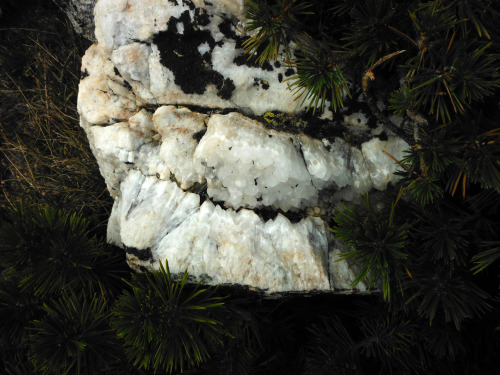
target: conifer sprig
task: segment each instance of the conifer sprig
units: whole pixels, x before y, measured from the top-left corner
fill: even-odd
[[[73,292],[63,292],[60,299],[51,301],[44,304],[45,316],[35,321],[30,338],[30,358],[37,370],[44,374],[95,374],[100,373],[104,370],[110,370],[116,361],[120,359],[121,350],[109,323],[110,312],[104,299],[96,295],[82,298]]]
[[[339,65],[342,60],[347,56],[347,52],[339,51],[332,51],[326,42],[317,41],[308,35],[299,38],[299,51],[296,58],[289,64],[296,69],[296,74],[288,79],[292,82],[290,88],[298,98],[302,98],[302,104],[307,101],[309,102],[307,109],[313,108],[313,115],[318,107],[323,113],[326,101],[330,99],[334,112],[343,107],[344,98],[350,95],[347,81]]]
[[[500,241],[484,241],[481,245],[481,249],[486,249],[472,257],[472,260],[475,265],[470,269],[476,274],[483,271],[488,267],[500,260]]]
[[[257,31],[257,33],[246,40],[243,44],[244,51],[249,55],[249,59],[253,58],[258,53],[257,60],[261,66],[266,62],[273,61],[278,58],[280,47],[283,47],[287,56],[291,56],[289,47],[288,46],[290,35],[294,33],[293,26],[297,23],[296,15],[312,14],[307,9],[311,6],[307,2],[299,0],[273,0],[269,3],[264,0],[248,0],[247,17],[249,20],[246,25],[247,31]]]
[[[353,288],[363,280],[368,279],[368,286],[371,287],[381,283],[384,299],[388,301],[391,299],[391,289],[395,284],[401,291],[403,275],[408,272],[406,265],[407,254],[405,248],[407,241],[410,227],[406,222],[400,223],[395,220],[395,207],[403,192],[401,189],[400,193],[390,210],[378,211],[371,206],[368,194],[362,196],[363,207],[353,208],[345,207],[342,211],[338,210],[334,218],[337,227],[332,230],[338,237],[350,250],[342,253],[338,261],[350,260],[360,265],[361,269],[352,283]]]
[[[438,315],[444,318],[445,322],[452,322],[457,330],[460,330],[463,321],[469,318],[480,317],[492,307],[487,301],[489,296],[468,277],[459,270],[453,271],[446,266],[438,265],[422,264],[418,271],[414,273],[414,278],[407,282],[408,293],[412,296],[406,301],[409,304],[415,301],[419,314],[427,318],[431,325]]]

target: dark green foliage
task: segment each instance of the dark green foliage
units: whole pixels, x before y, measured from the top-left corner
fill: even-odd
[[[361,69],[367,69],[371,80],[377,79],[372,70],[389,59],[383,79],[405,76],[400,85],[394,78],[384,95],[389,97],[390,107],[397,115],[404,116],[416,111],[430,115],[436,123],[447,123],[470,111],[474,105],[493,95],[500,86],[499,57],[499,45],[491,36],[496,30],[500,14],[491,1],[460,1],[456,0],[414,1],[381,0],[359,1],[332,1],[326,13],[323,6],[310,1],[311,11],[319,7],[323,13],[317,17],[322,21],[315,24],[302,12],[308,3],[304,1],[276,1],[251,2],[248,10],[249,30],[260,29],[259,33],[246,42],[246,50],[256,53],[260,63],[277,58],[279,45],[285,48],[289,62],[298,67],[292,88],[296,90],[296,94],[305,93],[310,101],[309,108],[324,110],[324,101],[330,99],[334,110],[342,107],[342,99],[348,92],[344,77],[353,74],[358,77]],[[297,12],[293,22],[296,32],[282,25],[281,20],[287,18],[288,13],[284,11],[288,3],[304,8]],[[296,42],[294,51],[290,50],[288,43],[292,39]],[[353,88],[362,86],[361,80],[354,79]],[[265,40],[271,40],[262,51],[258,48]],[[340,50],[344,54],[343,58],[334,57]],[[380,97],[383,102],[388,98]]]
[[[358,344],[359,350],[362,355],[369,360],[375,359],[381,362],[384,373],[391,373],[398,368],[400,370],[394,373],[405,371],[411,373],[419,368],[418,353],[413,353],[415,342],[412,340],[415,334],[415,328],[410,321],[406,320],[402,317],[396,317],[388,315],[365,320],[362,320],[360,329],[362,333],[362,338]],[[410,368],[411,363],[415,368]]]
[[[422,2],[413,9],[408,11],[412,24],[414,34],[416,38],[415,44],[418,50],[417,58],[414,65],[415,72],[424,60],[434,60],[437,56],[436,54],[446,42],[447,33],[459,22],[451,9],[444,6],[442,1],[430,1]]]
[[[476,48],[455,42],[450,38],[449,45],[442,44],[441,48],[439,57],[432,56],[425,58],[431,54],[423,52],[407,62],[409,69],[406,83],[410,88],[412,100],[412,106],[419,110],[427,109],[429,114],[434,116],[436,121],[447,122],[452,119],[452,114],[462,114],[469,108],[471,104],[493,94],[494,90],[500,86],[500,76],[498,72],[498,59],[487,53],[488,45]],[[397,101],[397,97],[393,97],[393,107]],[[401,113],[401,109],[397,108],[396,113]]]
[[[129,274],[122,256],[106,246],[92,234],[87,220],[80,216],[45,206],[26,207],[20,204],[4,214],[0,229],[0,258],[4,268],[0,285],[0,347],[7,357],[1,357],[8,374],[38,373],[49,374],[64,373],[93,374],[98,373],[118,360],[121,349],[110,327],[106,301],[112,300],[122,287],[121,277]]]
[[[407,156],[401,161],[405,170],[396,173],[405,177],[401,182],[412,194],[415,200],[420,204],[427,205],[441,199],[446,190],[452,196],[461,191],[462,197],[466,197],[467,189],[473,184],[477,184],[483,189],[500,189],[500,148],[499,138],[500,134],[494,122],[483,114],[479,112],[440,129],[427,132],[422,130],[419,144],[406,152]],[[495,202],[495,197],[488,193],[481,194],[485,197],[490,196],[489,203]],[[480,204],[479,197],[472,199]],[[498,112],[493,112],[489,116],[493,116]]]
[[[478,317],[482,316],[490,307],[487,301],[489,296],[474,283],[467,274],[459,270],[451,270],[446,266],[426,264],[422,264],[419,269],[414,271],[413,278],[407,284],[408,293],[412,296],[408,299],[408,303],[415,301],[418,308],[419,314],[427,318],[431,325],[437,314],[443,317],[445,322],[453,322],[457,330],[459,330],[464,319]]]
[[[500,163],[497,162],[500,160],[500,129],[493,129],[480,134],[471,134],[464,146],[463,167],[464,171],[472,181],[480,184],[483,189],[500,189]]]
[[[453,361],[466,354],[466,349],[462,333],[456,329],[454,325],[450,323],[441,323],[439,324],[434,324],[433,326],[425,325],[421,327],[420,335],[424,344],[434,355],[439,361],[450,359]]]
[[[26,288],[22,291],[15,281],[11,280],[0,280],[0,348],[2,351],[14,348],[21,348],[29,336],[29,329],[32,325],[32,322],[43,315],[42,306],[42,300],[34,294],[33,288]]]
[[[469,28],[476,31],[478,37],[485,37],[488,39],[492,39],[491,33],[494,37],[498,27],[497,23],[500,15],[497,9],[495,9],[493,5],[495,1],[493,0],[454,0],[445,2],[450,4],[451,8],[455,10],[457,18],[461,20],[468,20],[462,24],[462,31],[465,35],[469,30]]]
[[[75,291],[81,290],[84,286],[94,293],[117,293],[121,287],[115,282],[127,274],[122,258],[119,254],[115,254],[105,251],[104,244],[91,235],[88,221],[81,216],[46,206],[25,207],[21,204],[10,211],[8,219],[0,226],[0,262],[22,279],[20,283],[23,288],[33,288],[35,294],[44,296],[69,288]]]
[[[342,259],[355,259],[361,268],[354,282],[370,277],[370,285],[380,281],[385,292],[386,285],[391,286],[397,285],[401,293],[395,295],[396,299],[391,301],[391,309],[401,305],[412,310],[432,324],[437,318],[445,324],[452,322],[456,330],[461,329],[465,320],[480,318],[486,314],[492,306],[489,295],[480,285],[480,280],[474,278],[468,269],[478,272],[499,259],[497,241],[487,240],[497,237],[498,220],[493,219],[492,215],[498,217],[487,205],[468,206],[468,200],[461,200],[462,207],[444,197],[439,198],[432,207],[424,200],[399,204],[398,215],[393,215],[393,210],[383,209],[375,212],[364,197],[364,207],[350,208],[336,214],[334,231],[342,241],[353,248],[342,255]],[[450,168],[455,168],[456,159],[452,157],[437,157],[427,148],[428,157],[419,156],[419,161],[437,176],[441,176]],[[377,252],[381,237],[385,240],[386,251],[391,249],[398,228],[404,228],[403,244],[396,240],[397,246],[392,250],[393,258],[372,256],[383,252]],[[481,217],[484,224],[477,223],[477,217]],[[450,145],[443,142],[445,148],[453,149]],[[441,180],[436,178],[436,184],[442,184]],[[386,231],[392,226],[396,231]],[[415,188],[413,182],[408,188]],[[471,215],[471,208],[476,212]]]
[[[45,316],[35,321],[31,332],[29,357],[37,370],[44,374],[97,374],[109,369],[111,364],[119,358],[121,351],[113,331],[109,325],[110,312],[104,299],[96,295],[82,298],[74,293],[68,293],[64,292],[61,298],[44,304]]]
[[[471,218],[463,213],[452,211],[448,207],[448,213],[445,207],[440,207],[440,210],[417,211],[416,207],[414,214],[418,221],[418,225],[415,225],[411,235],[419,248],[419,260],[426,260],[436,263],[442,263],[448,265],[452,270],[455,265],[463,266],[467,264],[468,258],[467,253],[469,245],[469,239],[472,232],[470,225]]]
[[[306,349],[305,374],[310,375],[327,375],[335,373],[341,375],[352,375],[359,374],[361,369],[358,349],[352,337],[338,316],[327,316],[319,322],[308,327],[309,335],[307,342]]]
[[[365,0],[334,0],[332,5],[331,10],[334,15],[339,16],[347,16],[351,10],[359,8],[364,2],[365,4]]]
[[[407,110],[417,109],[433,115],[436,121],[446,122],[470,109],[471,104],[491,95],[500,84],[498,68],[498,56],[488,51],[491,44],[469,37],[469,20],[465,18],[458,18],[457,15],[462,15],[467,2],[457,1],[448,2],[438,1],[423,2],[409,13],[414,30],[402,31],[390,26],[396,33],[403,37],[403,41],[410,42],[409,48],[415,52],[406,62],[403,68],[407,71],[404,88],[392,94],[391,107],[399,116]],[[477,17],[473,26],[482,30]],[[483,36],[485,32],[479,32],[479,36]],[[478,9],[475,3],[474,12]]]
[[[4,266],[11,267],[17,270],[21,270],[41,261],[52,255],[50,247],[60,247],[59,242],[64,241],[72,241],[77,245],[81,244],[85,247],[89,247],[91,241],[88,228],[89,222],[75,214],[71,215],[62,211],[57,211],[49,207],[34,207],[28,208],[20,204],[12,210],[10,216],[1,228],[0,255],[0,260]]]
[[[350,249],[341,255],[339,260],[349,260],[359,264],[361,269],[352,284],[353,288],[368,277],[370,287],[382,283],[384,299],[391,300],[391,286],[395,282],[400,287],[400,281],[405,271],[405,261],[407,257],[406,249],[409,225],[403,222],[399,224],[395,219],[395,209],[399,196],[389,209],[377,210],[371,206],[368,194],[363,197],[363,207],[351,208],[345,206],[343,211],[338,211],[334,217],[336,225],[333,231]]]
[[[416,96],[414,91],[405,83],[402,87],[392,92],[389,100],[389,104],[388,108],[396,115],[402,117],[406,114],[407,111],[414,111],[417,109]]]
[[[394,2],[391,0],[371,0],[367,1],[359,2],[348,12],[352,18],[352,27],[347,32],[343,40],[347,42],[344,47],[353,49],[356,54],[362,57],[366,64],[367,68],[371,67],[379,58],[397,50],[397,42],[394,37],[394,33],[386,26],[397,24],[397,15]],[[341,11],[341,8],[336,7],[337,11]]]
[[[429,360],[428,355],[425,351],[425,346],[419,334],[421,328],[411,315],[401,310],[388,311],[386,305],[382,300],[371,297],[363,297],[349,305],[348,310],[344,304],[339,306],[336,314],[319,315],[309,328],[306,340],[306,374],[364,374],[368,373],[383,374],[424,374]]]
[[[3,365],[3,370],[5,374],[10,375],[30,375],[39,374],[39,372],[36,372],[31,362],[27,360],[27,359],[23,351],[19,350],[15,351],[9,351],[5,350],[1,353],[4,358],[3,364],[0,361],[0,365]]]
[[[227,365],[225,373],[231,373],[245,375],[250,375],[263,370],[265,374],[265,366],[262,366],[263,348],[262,340],[263,332],[263,325],[261,316],[262,312],[248,306],[248,303],[254,302],[249,298],[247,304],[244,308],[237,306],[237,301],[231,301],[228,307],[230,314],[225,321],[225,325],[228,332],[232,335],[225,339],[223,344],[224,348],[224,357],[221,362]]]
[[[279,351],[277,347],[269,342],[269,338],[278,339],[270,321],[271,311],[264,306],[264,301],[259,297],[246,294],[240,297],[233,297],[225,301],[224,327],[230,335],[225,336],[221,346],[206,364],[201,365],[196,374],[233,375],[266,375],[272,373],[271,369],[277,361],[274,354]],[[285,336],[291,332],[279,332]],[[285,324],[290,321],[285,318]]]
[[[422,163],[422,167],[425,168],[426,173],[436,175],[445,171],[447,167],[459,164],[462,153],[463,142],[463,138],[457,134],[452,134],[446,129],[440,129],[429,134],[424,135],[419,142],[418,148],[414,148],[410,151],[411,155],[410,157],[403,159],[403,163],[410,162],[412,170],[415,170],[421,166],[417,163]]]
[[[442,197],[443,193],[443,190],[439,184],[439,178],[426,175],[428,176],[420,176],[413,180],[411,184],[408,187],[413,195],[413,198],[418,202],[425,206],[426,205],[434,203],[434,201]]]
[[[112,324],[124,345],[127,356],[134,365],[141,368],[170,373],[199,365],[210,357],[212,346],[221,344],[223,337],[226,333],[221,322],[213,316],[223,308],[223,298],[214,294],[215,290],[211,288],[202,289],[199,282],[193,289],[186,285],[188,275],[186,271],[176,282],[172,278],[168,265],[164,267],[160,262],[160,269],[144,275],[134,275],[129,283],[131,291],[124,291],[113,310]]]

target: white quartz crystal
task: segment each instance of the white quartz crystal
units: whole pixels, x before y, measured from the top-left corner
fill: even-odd
[[[370,175],[373,187],[379,190],[385,190],[388,183],[395,180],[394,172],[397,170],[397,164],[394,159],[399,160],[403,159],[405,150],[409,147],[407,143],[401,139],[396,137],[391,137],[386,141],[382,141],[378,138],[374,138],[367,142],[363,143],[362,150]]]
[[[195,183],[201,183],[205,180],[203,174],[198,173],[193,166],[193,154],[198,143],[194,137],[197,133],[205,131],[206,127],[204,121],[207,116],[202,114],[192,112],[186,108],[178,108],[171,106],[162,106],[154,113],[153,120],[156,130],[161,137],[161,144],[159,154],[160,158],[179,183],[181,188],[185,189],[191,186]]]
[[[345,141],[340,138],[336,138],[333,144],[326,140],[318,140],[302,135],[300,138],[302,150],[308,171],[312,178],[314,185],[319,189],[334,184],[340,189],[351,183],[352,179],[352,173],[349,164],[351,156],[351,147]]]
[[[137,102],[135,94],[127,89],[122,78],[115,74],[113,64],[104,56],[100,54],[96,45],[94,43],[86,52],[82,60],[82,71],[84,76],[79,85],[78,104],[78,110],[80,114],[87,121],[92,124],[102,124],[118,122],[127,119],[134,114],[137,108]]]
[[[124,246],[140,250],[149,249],[152,255],[153,266],[158,267],[157,260],[168,259],[171,272],[181,272],[186,268],[191,275],[208,275],[207,281],[212,284],[233,283],[258,287],[269,292],[316,290],[330,290],[328,270],[328,247],[324,223],[320,219],[306,218],[295,224],[279,214],[276,219],[265,222],[250,210],[226,210],[206,200],[200,207],[198,195],[184,192],[173,182],[159,180],[154,177],[146,177],[137,171],[131,171],[121,184],[121,197],[116,200],[108,228],[110,239]],[[337,287],[349,288],[348,284]]]
[[[231,113],[225,116],[215,115],[211,117],[208,123],[208,130],[195,151],[194,157],[199,171],[206,176],[208,183],[208,194],[217,201],[223,201],[233,208],[269,206],[287,211],[291,208],[296,209],[315,204],[317,199],[317,189],[311,184],[311,179],[299,150],[300,145],[296,145],[293,138],[288,134],[265,129],[263,125],[249,119],[238,113]]]

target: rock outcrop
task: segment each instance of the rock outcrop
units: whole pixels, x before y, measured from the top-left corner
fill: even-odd
[[[241,23],[244,19],[244,1],[240,0],[119,0],[98,0],[95,9],[97,43],[90,47],[83,59],[78,105],[81,120],[110,192],[115,201],[108,226],[108,240],[124,248],[130,265],[138,269],[158,266],[158,260],[168,259],[172,272],[185,271],[212,284],[240,284],[268,292],[349,291],[357,266],[336,261],[342,250],[327,228],[333,210],[340,200],[355,201],[361,193],[374,189],[383,190],[396,178],[393,174],[397,166],[387,153],[400,160],[408,145],[370,117],[362,100],[353,100],[351,107],[334,114],[328,112],[317,118],[304,113],[304,107],[288,88],[287,78],[296,72],[279,60],[260,67],[247,59],[241,47],[245,37]],[[361,283],[355,291],[362,292],[367,286]]]

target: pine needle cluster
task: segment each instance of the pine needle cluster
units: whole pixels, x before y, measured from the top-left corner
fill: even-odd
[[[213,348],[222,343],[222,339],[227,333],[216,316],[223,306],[223,298],[214,294],[215,290],[211,288],[202,288],[199,282],[193,289],[186,285],[188,274],[184,272],[183,277],[173,281],[167,262],[164,267],[160,262],[160,269],[144,275],[133,275],[132,280],[128,283],[132,292],[125,291],[118,300],[114,309],[111,323],[120,339],[123,340],[125,351],[130,361],[139,368],[170,373],[192,367],[198,366],[209,358]]]

